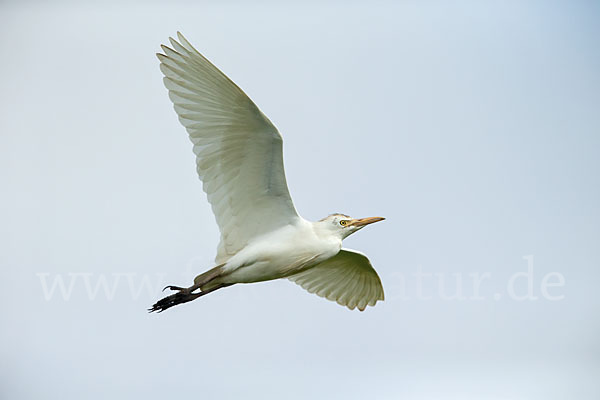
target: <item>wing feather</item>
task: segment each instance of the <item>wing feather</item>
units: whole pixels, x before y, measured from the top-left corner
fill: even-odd
[[[216,262],[221,264],[244,247],[252,238],[291,223],[298,217],[288,190],[283,166],[282,139],[276,128],[241,89],[197,51],[179,32],[177,40],[170,38],[171,47],[161,45],[164,54],[157,54],[160,61],[160,69],[164,76],[163,80],[180,122],[186,129],[193,144],[193,151],[196,156],[197,171],[211,206],[221,233],[221,241],[218,247]]]
[[[361,312],[368,306],[374,306],[376,302],[384,300],[384,291],[379,277],[366,256],[362,253],[346,249],[342,249],[337,255],[317,265],[287,278],[299,285],[309,292],[336,302],[351,309],[358,308]]]

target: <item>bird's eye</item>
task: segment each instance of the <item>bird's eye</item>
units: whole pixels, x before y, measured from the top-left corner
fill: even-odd
[[[345,226],[347,225],[348,221],[346,220],[341,220],[340,223],[340,225]]]

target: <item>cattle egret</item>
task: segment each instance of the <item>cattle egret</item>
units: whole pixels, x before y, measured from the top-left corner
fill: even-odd
[[[196,157],[197,171],[215,216],[221,235],[216,257],[215,267],[197,276],[191,287],[166,286],[177,292],[159,301],[148,310],[161,312],[173,306],[193,300],[218,289],[240,283],[251,283],[286,278],[296,283],[308,291],[352,309],[362,310],[385,298],[380,279],[366,256],[359,252],[342,248],[342,240],[367,225],[385,219],[377,217],[355,219],[343,214],[332,214],[316,222],[309,222],[297,214],[287,187],[282,158],[282,138],[277,129],[240,88],[196,50],[179,32],[177,41],[170,37],[171,47],[161,46],[165,54],[157,54],[166,87],[180,121],[189,134]]]

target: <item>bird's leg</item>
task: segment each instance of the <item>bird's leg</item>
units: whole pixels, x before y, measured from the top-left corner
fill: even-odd
[[[225,287],[233,285],[223,283],[207,290],[195,293],[193,292],[200,288],[201,284],[196,284],[188,288],[183,288],[175,286],[170,286],[164,287],[174,290],[178,290],[178,292],[162,299],[155,303],[148,311],[151,312],[161,312],[176,305],[188,302],[219,289]]]

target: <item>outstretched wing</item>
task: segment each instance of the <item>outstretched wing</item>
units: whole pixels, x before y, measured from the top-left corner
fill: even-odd
[[[315,266],[297,274],[290,276],[288,279],[298,284],[308,291],[347,307],[352,310],[356,307],[362,312],[367,305],[374,306],[378,300],[384,300],[384,291],[379,277],[366,256],[362,253],[347,249],[342,249],[337,255]]]
[[[250,239],[292,222],[298,217],[288,190],[283,165],[281,136],[275,127],[242,90],[197,51],[179,32],[177,41],[170,38],[172,48],[161,46],[165,54],[157,54],[161,63],[160,68],[164,75],[164,82],[180,121],[189,134],[197,160],[197,170],[221,232],[221,239],[217,253],[216,262],[220,265],[245,246]]]

